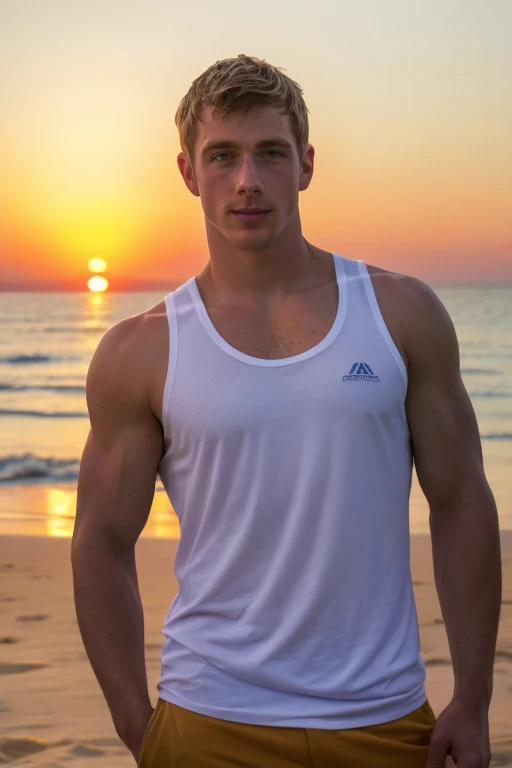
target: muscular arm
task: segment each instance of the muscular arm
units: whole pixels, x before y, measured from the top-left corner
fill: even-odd
[[[150,408],[147,378],[148,365],[144,323],[144,316],[125,320],[109,331],[102,340],[92,360],[87,381],[87,397],[91,428],[82,457],[78,485],[77,513],[72,543],[72,562],[76,611],[80,629],[86,650],[109,707],[118,734],[135,755],[152,710],[148,692],[145,662],[143,615],[138,587],[135,560],[135,544],[147,520],[154,494],[157,469],[162,450],[161,426]]]
[[[448,638],[455,678],[454,696],[461,696],[473,707],[488,708],[492,697],[494,660],[501,603],[501,562],[498,518],[494,499],[484,474],[480,439],[475,414],[460,375],[458,343],[452,322],[443,306],[432,291],[420,282],[411,279],[405,289],[404,301],[409,317],[406,333],[406,349],[409,360],[409,388],[406,406],[418,479],[429,504],[435,580]]]

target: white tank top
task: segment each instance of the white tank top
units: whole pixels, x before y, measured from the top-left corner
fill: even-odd
[[[339,290],[338,312],[328,336],[308,351],[284,359],[261,359],[244,354],[227,343],[216,330],[207,313],[193,277],[165,298],[170,330],[170,356],[163,403],[164,433],[173,440],[159,467],[159,474],[181,525],[175,563],[178,592],[165,619],[159,696],[170,703],[216,718],[252,724],[333,729],[354,728],[386,722],[404,716],[425,703],[425,667],[421,657],[418,624],[410,567],[409,500],[412,469],[411,445],[404,404],[407,388],[407,370],[383,320],[365,264],[333,254]]]

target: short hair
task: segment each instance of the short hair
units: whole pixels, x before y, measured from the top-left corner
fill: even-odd
[[[197,135],[197,125],[201,120],[202,107],[212,106],[215,112],[226,116],[231,113],[241,111],[245,114],[254,106],[270,105],[282,109],[284,114],[290,114],[292,132],[296,141],[299,154],[302,161],[308,146],[309,133],[308,110],[303,98],[303,91],[299,85],[285,74],[280,67],[276,67],[261,59],[240,54],[235,58],[230,58],[218,61],[194,80],[187,93],[182,99],[176,113],[175,120],[179,134],[181,147],[193,163],[195,142]]]

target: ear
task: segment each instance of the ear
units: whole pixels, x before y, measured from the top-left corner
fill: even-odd
[[[314,147],[309,143],[300,167],[299,191],[305,191],[309,186],[312,178],[314,167],[314,160],[315,152]]]
[[[181,152],[177,157],[177,161],[180,172],[188,189],[193,195],[198,197],[200,196],[199,189],[192,164],[188,156],[185,152]]]

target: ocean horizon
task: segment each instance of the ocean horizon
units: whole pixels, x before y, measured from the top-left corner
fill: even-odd
[[[22,281],[0,282],[0,296],[4,293],[82,293],[87,295],[92,292],[86,287],[89,275],[82,279],[64,283],[55,281],[47,282],[32,282]],[[173,290],[183,283],[187,279],[179,280],[129,281],[123,280],[121,283],[110,278],[108,294],[125,293],[166,293]],[[464,289],[480,288],[489,289],[512,289],[512,278],[500,278],[499,276],[489,280],[480,279],[464,281],[442,280],[422,280],[435,290],[451,288]]]

